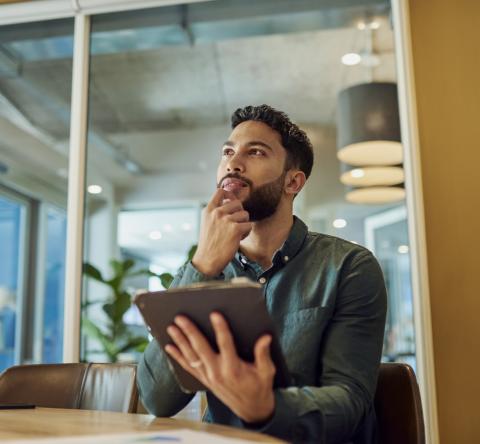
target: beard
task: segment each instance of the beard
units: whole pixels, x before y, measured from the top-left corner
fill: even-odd
[[[235,177],[244,180],[250,187],[251,191],[247,198],[242,203],[244,210],[249,213],[249,221],[254,222],[263,220],[273,215],[276,211],[280,202],[283,192],[284,183],[286,175],[286,171],[284,171],[277,179],[257,187],[254,187],[251,181],[243,179],[243,178],[236,174],[230,174],[225,177]]]

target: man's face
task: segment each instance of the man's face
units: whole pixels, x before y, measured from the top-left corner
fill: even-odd
[[[228,141],[224,143],[222,150],[222,158],[217,171],[217,186],[231,192],[240,199],[245,210],[249,212],[251,221],[258,221],[270,216],[275,212],[283,194],[286,173],[285,168],[287,154],[282,145],[280,134],[261,122],[247,121],[238,125],[231,134]]]

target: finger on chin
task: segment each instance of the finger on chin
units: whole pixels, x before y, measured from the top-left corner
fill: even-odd
[[[206,206],[211,209],[212,209],[221,205],[224,198],[225,198],[224,191],[222,188],[217,188],[210,201],[208,205]]]

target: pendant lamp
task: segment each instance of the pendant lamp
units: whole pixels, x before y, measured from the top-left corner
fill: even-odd
[[[349,202],[359,204],[384,204],[400,201],[405,198],[403,160],[403,149],[401,143],[399,114],[398,109],[397,88],[395,83],[377,82],[354,85],[340,92],[338,100],[338,149],[337,156],[341,162],[342,172],[340,179],[342,183],[348,187],[345,199]]]
[[[352,86],[341,91],[338,98],[338,150],[337,155],[340,161],[355,166],[382,166],[397,165],[403,163],[403,153],[400,134],[400,124],[398,111],[397,88],[395,83],[373,82]]]

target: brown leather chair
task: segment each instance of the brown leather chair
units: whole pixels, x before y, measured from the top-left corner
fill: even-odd
[[[80,401],[79,408],[83,409],[125,412],[133,413],[137,411],[138,393],[136,382],[136,364],[103,364],[91,363],[86,374]]]
[[[401,363],[381,363],[375,398],[375,408],[379,433],[379,444],[425,444],[425,434],[423,416],[420,394],[414,371],[409,365]]]
[[[47,364],[14,366],[7,369],[0,377],[0,403],[31,403],[41,407],[102,410],[125,412],[135,412],[137,408],[138,396],[135,379],[136,375],[136,364],[109,364],[75,363],[73,364]]]

